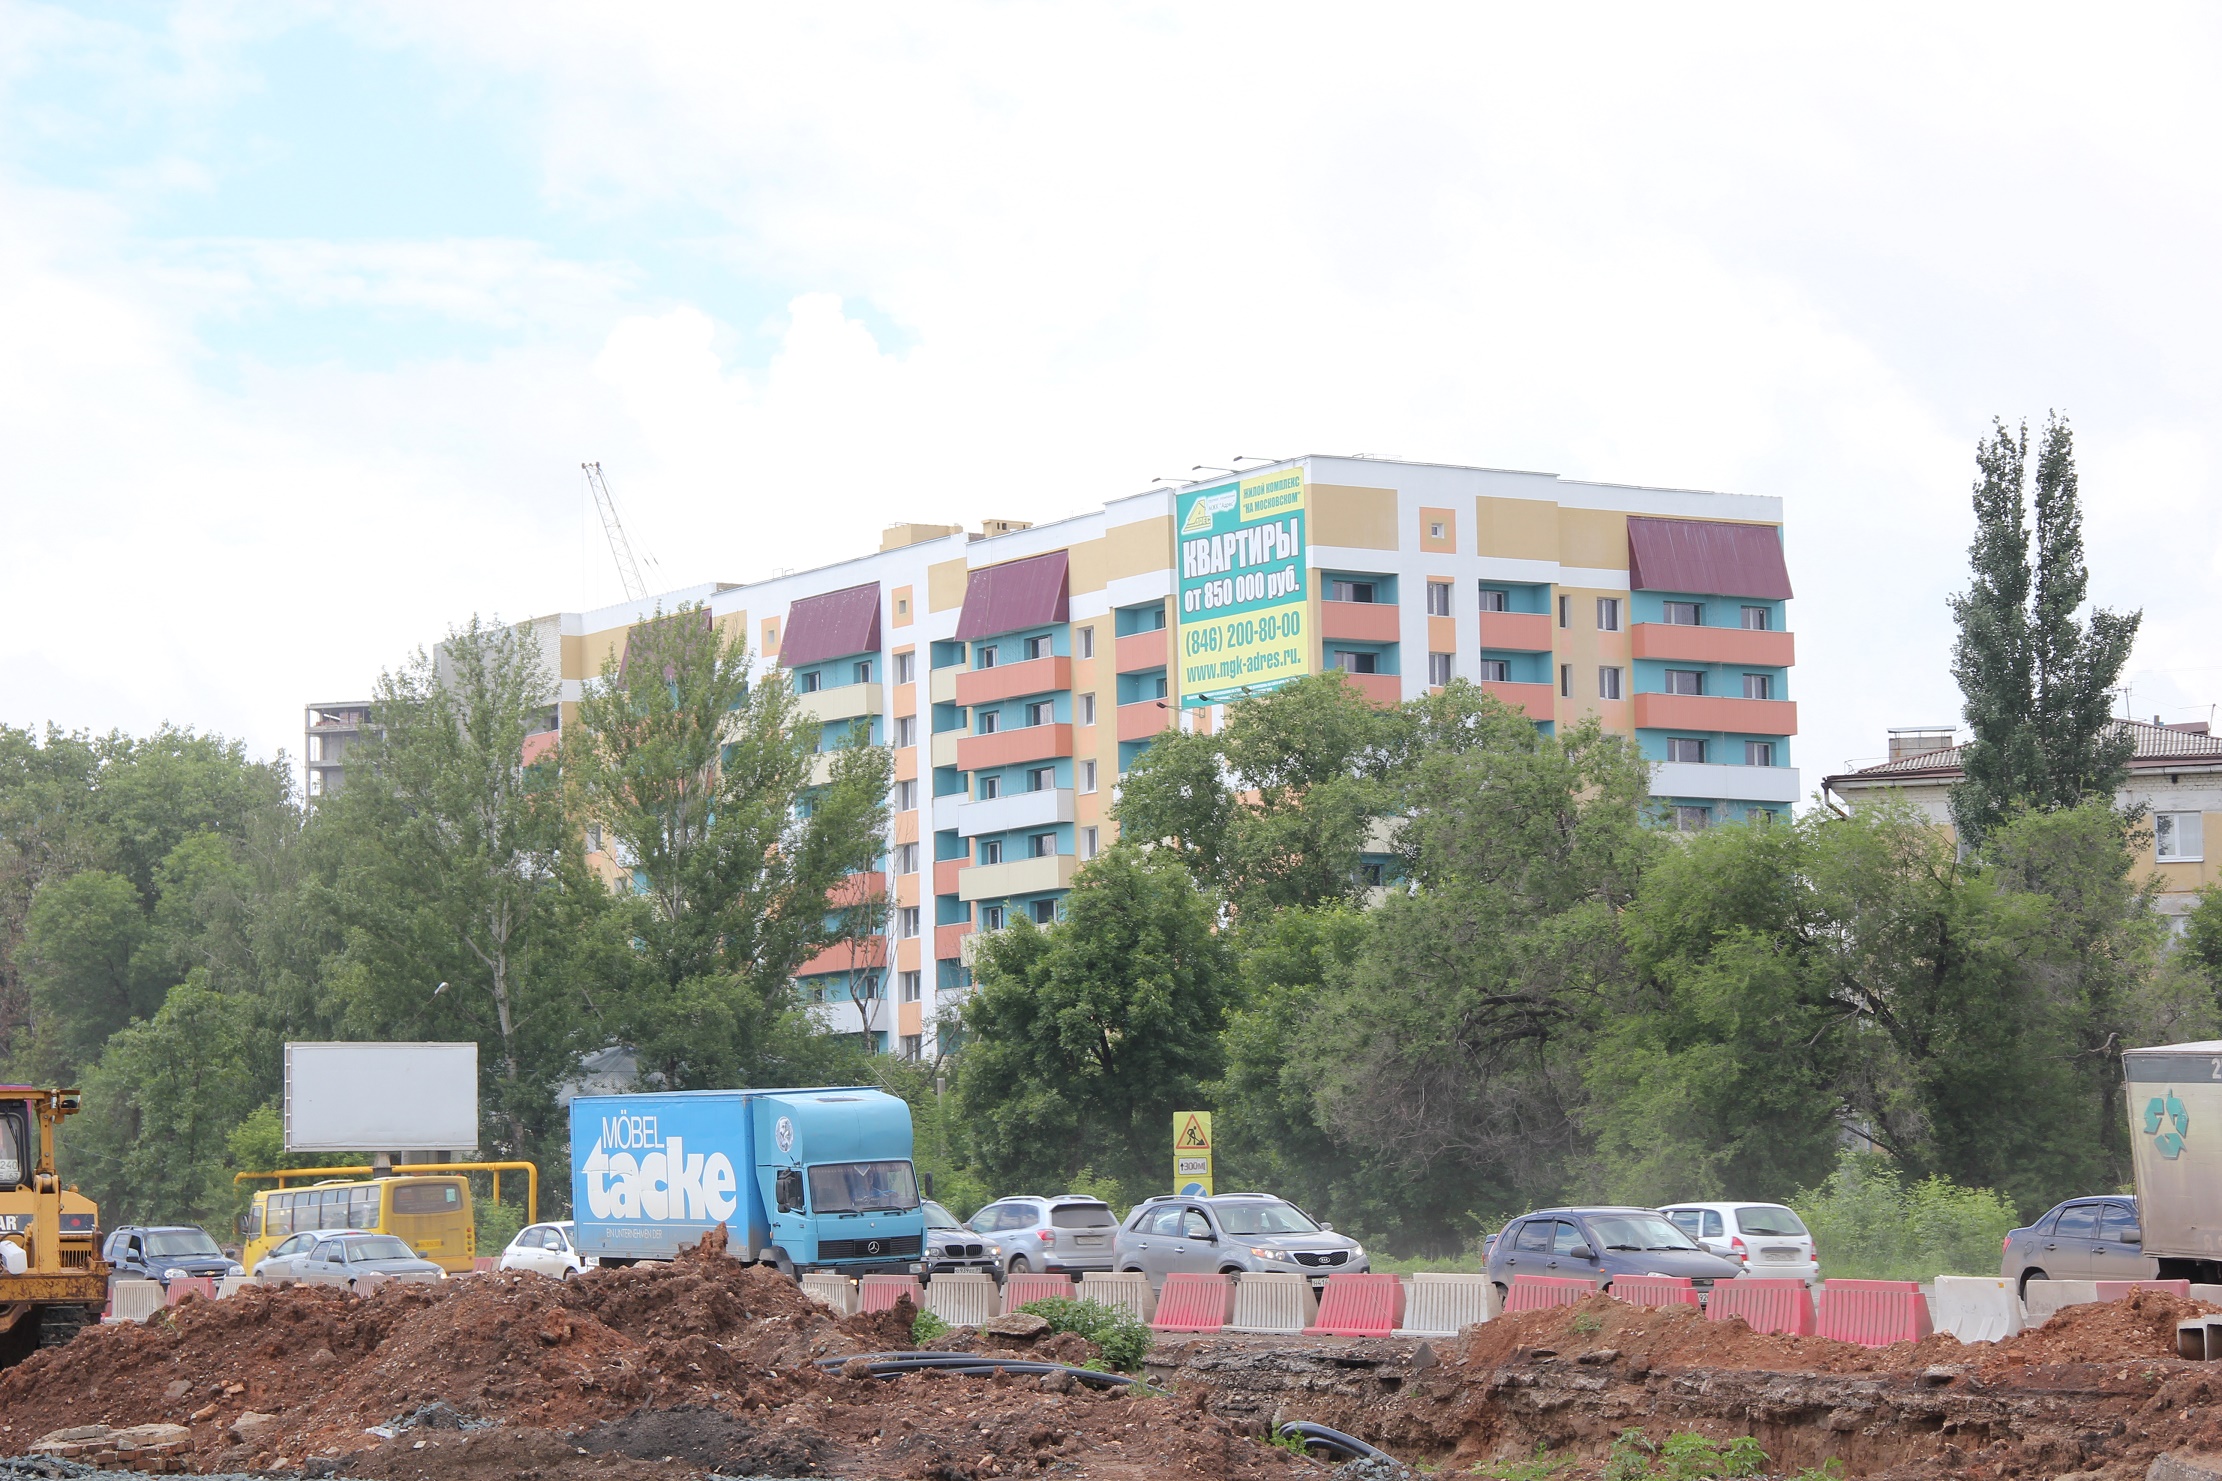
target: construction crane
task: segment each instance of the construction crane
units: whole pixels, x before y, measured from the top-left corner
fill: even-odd
[[[603,523],[614,561],[628,598],[633,601],[645,601],[650,595],[649,585],[643,574],[643,564],[654,570],[658,564],[653,557],[644,553],[638,557],[620,519],[599,461],[581,463]]]

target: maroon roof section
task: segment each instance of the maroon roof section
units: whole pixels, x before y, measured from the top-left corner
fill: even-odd
[[[855,654],[877,652],[880,647],[880,587],[874,582],[796,600],[789,608],[780,645],[779,661],[784,667],[795,668]]]
[[[971,571],[955,638],[966,641],[1053,623],[1064,623],[1068,618],[1068,554],[1063,549],[1046,554]]]
[[[1779,531],[1773,526],[1640,517],[1628,517],[1631,589],[1785,600],[1792,596]]]

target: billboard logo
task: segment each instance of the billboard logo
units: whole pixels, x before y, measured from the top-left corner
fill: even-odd
[[[2163,1158],[2171,1161],[2177,1158],[2185,1146],[2189,1125],[2187,1109],[2171,1089],[2162,1097],[2152,1097],[2145,1110],[2143,1131],[2153,1138],[2153,1145]],[[2162,1130],[2164,1120],[2169,1128]]]
[[[1203,496],[1193,506],[1183,526],[1182,534],[1192,534],[1206,532],[1212,528],[1216,515],[1237,508],[1238,494],[1234,489]]]
[[[610,1132],[644,1118],[617,1117],[604,1120],[604,1132],[581,1168],[587,1207],[596,1220],[726,1221],[738,1210],[737,1177],[731,1160],[721,1152],[687,1154],[679,1135],[636,1158],[630,1150],[609,1151]]]
[[[774,1140],[781,1154],[791,1153],[795,1139],[795,1127],[790,1117],[782,1116],[777,1119],[774,1130]]]

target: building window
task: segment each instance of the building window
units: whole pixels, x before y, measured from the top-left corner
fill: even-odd
[[[1441,687],[1450,684],[1452,677],[1452,655],[1448,653],[1432,653],[1428,654],[1429,682],[1431,686]]]
[[[896,932],[899,938],[908,939],[917,937],[920,933],[920,906],[898,907],[896,914]]]
[[[1705,691],[1703,671],[1693,670],[1669,669],[1665,671],[1665,693],[1676,695],[1701,696]]]
[[[897,781],[894,791],[896,812],[914,812],[917,807],[918,783],[915,779]]]
[[[1622,698],[1622,670],[1618,667],[1605,666],[1598,670],[1600,700],[1618,700]]]
[[[1376,582],[1345,579],[1334,579],[1329,582],[1328,599],[1332,601],[1371,604],[1376,601]]]
[[[1563,629],[1571,628],[1571,596],[1561,594],[1558,598],[1558,626]]]
[[[1742,676],[1743,686],[1743,697],[1747,699],[1768,700],[1773,699],[1773,675],[1764,673],[1746,673]]]
[[[922,1034],[907,1034],[900,1037],[901,1055],[904,1059],[915,1061],[922,1057]]]
[[[1772,741],[1751,741],[1747,740],[1744,745],[1746,766],[1772,767],[1776,764],[1774,757],[1775,747]]]
[[[1621,603],[1619,598],[1598,598],[1597,603],[1597,626],[1600,631],[1619,631],[1621,627]]]
[[[914,842],[897,845],[895,851],[895,873],[899,875],[917,874],[919,866],[919,845]]]
[[[1094,631],[1093,625],[1082,627],[1077,630],[1079,650],[1079,657],[1086,660],[1095,656]]]
[[[904,652],[894,655],[894,682],[898,684],[906,684],[914,681],[915,673],[915,652]]]
[[[1682,832],[1693,832],[1702,831],[1709,827],[1712,819],[1711,807],[1699,805],[1676,805],[1674,811],[1675,827]]]
[[[910,970],[899,973],[900,1002],[916,1002],[922,999],[922,972],[918,970]]]
[[[1742,618],[1741,625],[1745,630],[1766,631],[1771,629],[1771,609],[1764,606],[1744,605],[1741,610]]]
[[[2159,812],[2154,814],[2155,859],[2170,861],[2203,861],[2203,814],[2196,812]]]
[[[1099,851],[1099,835],[1097,826],[1085,826],[1080,831],[1080,858],[1085,861],[1095,858]]]
[[[982,774],[975,779],[975,795],[977,800],[989,800],[1000,796],[1000,774]]]
[[[1673,763],[1704,764],[1707,759],[1708,742],[1704,739],[1674,737],[1667,740],[1668,760]]]
[[[1093,793],[1097,791],[1098,783],[1098,762],[1092,758],[1080,761],[1079,768],[1080,791],[1084,793]]]
[[[601,824],[588,824],[585,831],[586,852],[593,853],[601,852],[603,848],[603,838]]]
[[[993,709],[981,708],[975,712],[975,733],[981,735],[995,734],[999,727],[999,711]]]
[[[1052,656],[1052,639],[1046,635],[1038,635],[1024,639],[1023,646],[1026,659],[1031,660]]]
[[[807,694],[819,691],[821,686],[821,676],[816,670],[799,673],[797,680],[799,692]]]
[[[1431,521],[1429,525],[1430,539],[1441,540],[1446,538],[1446,524],[1442,521]]]
[[[1045,700],[1026,703],[1023,711],[1025,727],[1033,727],[1053,723],[1053,702]]]
[[[1366,888],[1382,888],[1385,882],[1385,869],[1383,864],[1377,861],[1363,861],[1358,865],[1357,876],[1359,884]]]
[[[988,669],[997,665],[997,648],[993,645],[981,645],[975,650],[975,669]]]
[[[894,746],[898,749],[906,749],[916,746],[916,716],[897,716],[894,722]]]
[[[1571,694],[1573,666],[1569,664],[1561,664],[1559,670],[1559,695],[1563,698],[1570,698]]]
[[[1096,696],[1092,692],[1078,696],[1078,704],[1080,712],[1080,724],[1084,726],[1094,725],[1096,721]]]
[[[1508,660],[1483,658],[1479,661],[1480,679],[1483,683],[1497,683],[1510,682],[1510,665]]]
[[[1451,617],[1452,587],[1450,583],[1429,581],[1426,586],[1426,610],[1428,616]]]
[[[1032,834],[1030,840],[1030,856],[1038,858],[1055,856],[1058,852],[1056,834],[1052,832]]]
[[[1003,860],[1003,842],[998,839],[981,839],[978,846],[979,862],[982,867],[1000,864]]]
[[[1052,925],[1056,918],[1056,902],[1052,900],[1040,900],[1031,903],[1032,920],[1038,925]]]
[[[980,919],[979,928],[983,933],[1002,930],[1005,923],[1005,909],[1001,904],[981,906],[979,912]]]
[[[852,682],[858,684],[870,684],[873,680],[873,664],[869,659],[854,663],[852,667]]]
[[[1504,612],[1508,610],[1508,593],[1502,590],[1481,587],[1479,593],[1479,610],[1483,612]]]
[[[1027,774],[1028,790],[1036,792],[1056,789],[1056,770],[1053,766],[1030,769]]]
[[[1690,602],[1668,601],[1663,603],[1664,623],[1671,625],[1702,625],[1702,607],[1700,603]]]
[[[1333,654],[1335,667],[1345,673],[1360,674],[1373,674],[1377,672],[1377,655],[1370,652],[1337,651]]]

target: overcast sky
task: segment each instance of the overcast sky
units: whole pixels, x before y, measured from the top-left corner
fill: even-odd
[[[1786,511],[1804,782],[1881,753],[1886,726],[1956,720],[1945,596],[1963,582],[1973,444],[1992,416],[2075,419],[2097,600],[2146,610],[2128,701],[2135,714],[2205,720],[2222,689],[2217,630],[2217,20],[2196,7],[1556,7],[567,5],[0,4],[0,721],[139,731],[170,720],[297,754],[302,702],[366,694],[377,672],[475,611],[514,619],[620,597],[577,465],[598,458],[666,584],[748,579],[864,552],[889,520],[1050,519],[1234,455],[1364,452],[1781,497]]]

